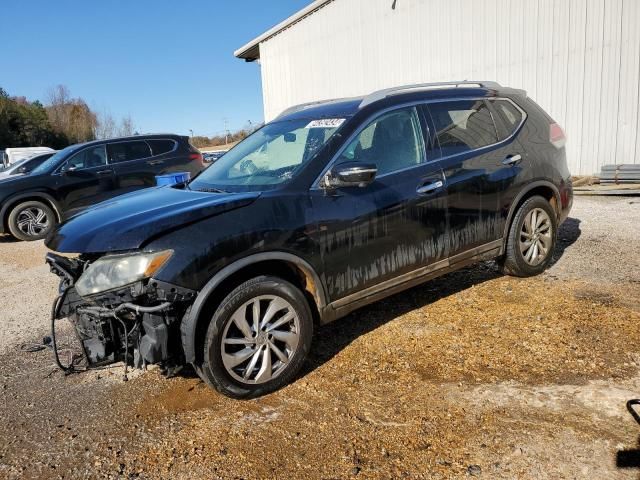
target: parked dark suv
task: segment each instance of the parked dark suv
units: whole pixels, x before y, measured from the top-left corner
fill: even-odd
[[[74,145],[58,152],[31,172],[29,176],[20,176],[0,181],[0,233],[9,233],[21,240],[35,240],[43,238],[52,230],[56,223],[63,221],[87,207],[119,195],[155,185],[155,175],[180,171],[190,172],[193,177],[205,168],[200,152],[189,144],[188,138],[170,134],[161,134],[109,139]]]
[[[551,262],[559,224],[567,217],[573,200],[562,129],[524,93],[492,83],[430,84],[384,90],[362,98],[315,103],[292,108],[249,137],[188,184],[150,189],[107,202],[80,214],[48,236],[47,245],[56,251],[80,253],[74,260],[50,254],[47,261],[63,281],[53,317],[70,317],[76,326],[90,366],[123,359],[136,365],[161,362],[168,373],[189,362],[209,385],[229,396],[243,398],[270,392],[293,379],[309,351],[314,324],[328,323],[366,304],[479,260],[495,259],[506,273],[524,277],[541,273]]]

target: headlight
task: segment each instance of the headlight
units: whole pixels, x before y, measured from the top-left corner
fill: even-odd
[[[88,267],[75,284],[76,291],[81,296],[87,296],[121,287],[152,276],[160,269],[173,254],[173,250],[166,250],[157,252],[106,256],[99,259]]]

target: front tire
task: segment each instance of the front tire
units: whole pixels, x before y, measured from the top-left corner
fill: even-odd
[[[49,206],[39,201],[28,201],[15,206],[11,211],[8,218],[8,225],[10,233],[17,239],[25,241],[33,241],[43,239],[53,228],[56,222],[55,214]]]
[[[307,300],[300,290],[285,280],[270,276],[260,276],[241,284],[224,299],[216,310],[207,331],[204,348],[204,360],[201,370],[206,382],[224,395],[240,399],[257,397],[273,391],[289,383],[300,370],[310,350],[313,328],[313,319]]]
[[[556,242],[557,234],[557,216],[551,204],[544,198],[540,196],[534,196],[529,198],[520,206],[513,219],[508,235],[505,254],[500,263],[504,274],[522,277],[527,277],[537,275],[543,272],[551,263]]]

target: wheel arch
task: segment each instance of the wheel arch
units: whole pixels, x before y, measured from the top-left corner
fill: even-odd
[[[3,232],[8,232],[8,219],[12,209],[19,204],[29,201],[39,201],[44,203],[54,211],[58,223],[62,221],[62,212],[60,206],[53,196],[45,192],[39,192],[24,192],[10,197],[5,201],[0,209],[0,219]]]
[[[305,295],[313,314],[315,321],[319,321],[321,315],[327,305],[327,299],[323,283],[314,268],[306,261],[296,255],[286,252],[273,251],[255,254],[247,256],[232,263],[215,274],[199,292],[195,301],[186,313],[181,323],[182,344],[186,361],[190,363],[201,361],[202,349],[204,338],[208,324],[205,317],[230,292],[237,286],[250,278],[260,275],[265,274],[278,276],[296,285]]]
[[[551,182],[546,180],[539,180],[530,183],[521,190],[515,198],[510,207],[503,235],[503,242],[502,251],[505,251],[507,239],[513,218],[515,214],[523,203],[529,198],[533,196],[539,195],[547,199],[556,213],[556,218],[559,219],[560,215],[560,211],[561,199],[559,190],[557,186]]]

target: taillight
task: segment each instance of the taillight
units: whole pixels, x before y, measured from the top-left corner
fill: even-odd
[[[555,147],[559,149],[565,146],[566,142],[566,136],[561,126],[556,123],[550,124],[550,141]]]
[[[200,153],[192,153],[189,155],[189,159],[192,160],[197,160],[201,162],[203,161],[203,155]]]

